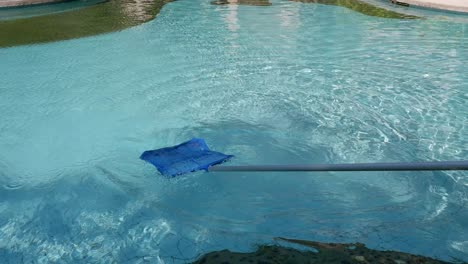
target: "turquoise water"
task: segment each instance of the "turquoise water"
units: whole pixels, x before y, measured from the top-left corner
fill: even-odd
[[[208,1],[180,0],[166,5],[154,21],[121,32],[55,43],[0,49],[0,222],[0,257],[3,263],[34,260],[40,263],[98,263],[187,262],[208,251],[223,249],[250,251],[259,243],[271,243],[275,236],[330,242],[361,242],[374,249],[397,250],[449,260],[453,257],[468,261],[468,173],[462,172],[308,173],[195,173],[174,179],[166,179],[137,157],[145,150],[173,145],[194,137],[203,137],[213,149],[237,156],[230,164],[324,163],[441,160],[468,159],[468,24],[456,20],[432,18],[416,20],[387,19],[367,16],[342,7],[281,1],[273,1],[270,7],[241,6],[212,6]]]

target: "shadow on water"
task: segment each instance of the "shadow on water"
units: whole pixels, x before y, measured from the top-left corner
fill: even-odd
[[[146,22],[153,19],[159,12],[164,5],[173,0],[112,0],[107,2],[80,9],[40,16],[12,20],[0,21],[0,47],[5,47],[70,39],[100,34],[120,30]]]

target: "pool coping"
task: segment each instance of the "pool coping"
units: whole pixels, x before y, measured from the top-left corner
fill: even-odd
[[[468,1],[466,5],[461,4],[455,5],[457,4],[447,4],[446,1],[442,0],[388,0],[393,3],[406,6],[411,6],[424,8],[436,10],[448,11],[460,13],[468,14]],[[463,2],[459,1],[457,2],[461,3]]]
[[[4,8],[21,7],[38,5],[47,4],[58,3],[70,1],[72,0],[1,0],[0,3],[0,8]]]

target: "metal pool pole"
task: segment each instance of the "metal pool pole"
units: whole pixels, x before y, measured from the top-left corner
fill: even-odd
[[[374,163],[337,164],[330,164],[280,165],[255,165],[233,166],[217,166],[209,167],[208,171],[236,172],[243,171],[259,172],[266,171],[274,172],[272,171],[426,171],[449,170],[468,170],[468,160],[464,160],[462,161],[447,161],[425,162],[414,162]]]

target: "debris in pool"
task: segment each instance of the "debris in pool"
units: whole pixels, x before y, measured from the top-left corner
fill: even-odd
[[[389,1],[393,4],[404,6],[407,7],[411,6],[407,3],[402,2],[395,0],[391,0]]]
[[[242,5],[261,6],[269,6],[273,4],[267,0],[216,0],[211,2],[212,5],[222,5],[237,4]]]

